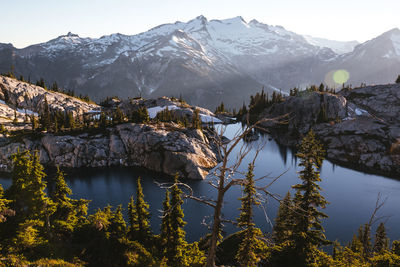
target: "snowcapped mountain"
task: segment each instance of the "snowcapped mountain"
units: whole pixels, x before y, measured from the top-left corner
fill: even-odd
[[[400,73],[400,29],[393,29],[373,39],[361,44],[357,45],[351,53],[340,55],[337,59],[327,66],[325,66],[325,70],[332,69],[344,69],[348,71],[350,75],[350,83],[357,86],[362,83],[371,84],[376,84],[393,83],[395,79]]]
[[[368,42],[357,46],[353,52],[346,53],[354,46],[355,42],[338,42],[304,36],[291,32],[280,26],[271,26],[254,20],[247,22],[241,17],[222,20],[207,20],[203,15],[192,20],[161,25],[142,33],[135,35],[112,34],[98,38],[82,38],[75,34],[69,33],[44,43],[33,45],[19,50],[10,45],[0,44],[0,72],[7,72],[13,64],[17,73],[34,80],[44,77],[49,84],[56,80],[59,84],[68,89],[73,89],[78,93],[88,94],[96,100],[112,95],[117,95],[124,98],[140,95],[147,97],[170,96],[182,96],[193,104],[209,107],[214,107],[223,100],[229,106],[240,106],[249,96],[264,87],[267,91],[280,90],[285,91],[294,86],[321,82],[332,67],[354,61],[351,56],[370,46]],[[383,58],[385,62],[399,54],[399,36],[394,33],[390,39],[393,45],[382,48],[386,53]]]
[[[322,38],[314,37],[308,35],[304,35],[304,37],[308,43],[315,46],[322,47],[326,47],[332,49],[335,53],[340,54],[348,53],[353,51],[355,46],[359,44],[357,41],[349,41],[345,42],[326,39]]]

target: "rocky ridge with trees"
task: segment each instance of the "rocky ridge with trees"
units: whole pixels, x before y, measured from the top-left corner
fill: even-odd
[[[138,166],[172,175],[177,173],[190,179],[204,179],[220,159],[214,139],[214,130],[206,125],[203,130],[202,118],[220,121],[208,110],[190,106],[181,99],[167,98],[166,97],[153,100],[135,98],[122,101],[116,98],[108,98],[99,105],[46,88],[44,81],[35,85],[13,78],[0,76],[0,114],[7,114],[0,123],[0,170],[10,171],[12,167],[10,156],[19,150],[38,151],[41,164],[48,166],[56,166],[74,168],[85,167]],[[156,112],[150,116],[148,111],[153,108]],[[174,110],[167,109],[175,106]]]
[[[278,142],[285,145],[295,146],[308,131],[312,129],[325,146],[328,159],[338,163],[369,172],[380,173],[396,177],[400,172],[400,123],[398,115],[400,114],[400,84],[387,84],[389,85],[364,86],[357,88],[345,87],[337,93],[327,90],[323,87],[312,86],[303,91],[293,90],[291,95],[269,105],[264,105],[261,112],[252,115],[258,118],[281,118],[274,121],[270,121],[262,124]]]

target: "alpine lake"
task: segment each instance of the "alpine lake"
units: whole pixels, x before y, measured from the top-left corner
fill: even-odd
[[[329,217],[323,221],[326,237],[332,241],[337,240],[343,245],[347,244],[361,225],[368,222],[373,211],[379,193],[385,202],[377,215],[386,221],[387,233],[391,240],[400,239],[400,180],[389,178],[384,176],[367,174],[362,172],[339,166],[325,160],[321,169],[321,193],[329,203],[324,211]],[[150,206],[151,222],[154,232],[158,233],[161,220],[160,215],[165,194],[165,190],[159,187],[159,183],[172,183],[172,178],[160,173],[152,172],[141,168],[125,167],[96,168],[85,168],[67,171],[66,180],[73,193],[72,198],[82,198],[91,200],[89,207],[89,214],[109,204],[114,207],[122,203],[125,214],[127,210],[127,205],[131,196],[135,194],[137,177],[142,177],[142,184],[145,197]],[[240,166],[239,171],[245,173],[248,165],[254,158],[257,148],[262,147],[255,161],[254,177],[269,176],[257,182],[260,186],[269,184],[276,177],[282,175],[269,187],[269,191],[282,197],[289,191],[294,192],[291,186],[300,182],[298,175],[298,161],[291,149],[279,145],[266,135],[248,144],[251,150]],[[188,241],[196,241],[208,232],[207,224],[210,225],[213,213],[212,209],[204,204],[192,200],[186,199],[183,205],[186,224],[185,228]],[[279,204],[275,199],[269,197],[263,205],[254,208],[254,220],[257,226],[265,233],[270,233],[272,228]],[[225,203],[223,209],[224,218],[234,220],[238,217],[240,204],[241,188],[237,186],[231,188],[225,196]],[[212,198],[216,196],[216,191],[206,180],[197,181],[191,180],[185,182],[193,188],[196,196],[203,196],[207,198]],[[230,138],[241,129],[241,124],[231,124],[226,127],[225,136]],[[3,173],[0,176],[0,182],[6,189],[11,183],[11,175]],[[227,234],[237,231],[237,227],[227,222],[223,230]],[[51,185],[51,174],[47,179]],[[239,153],[240,143],[235,152]],[[378,226],[376,222],[372,230]]]

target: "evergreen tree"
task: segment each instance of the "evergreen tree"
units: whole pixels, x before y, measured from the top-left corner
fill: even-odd
[[[178,186],[178,174],[176,174],[174,178],[175,183],[172,187],[171,191],[170,210],[170,226],[171,230],[169,243],[167,247],[167,255],[168,263],[172,266],[185,266],[186,248],[186,244],[185,237],[186,233],[183,228],[186,223],[183,221],[184,215],[181,205],[184,203],[181,197],[182,192]]]
[[[243,192],[244,196],[240,198],[241,202],[241,208],[239,209],[241,212],[238,219],[238,226],[244,229],[243,234],[243,238],[239,246],[236,256],[237,261],[239,262],[241,266],[257,266],[257,264],[260,259],[258,254],[263,245],[260,239],[259,239],[262,235],[261,230],[255,227],[253,220],[253,205],[257,205],[261,204],[257,201],[254,180],[254,176],[253,172],[254,166],[250,163],[248,167],[248,171],[246,175],[246,179],[244,188]]]
[[[365,225],[364,223],[364,227],[360,227],[358,233],[358,238],[361,244],[362,244],[363,252],[364,253],[362,253],[365,259],[371,256],[372,251],[371,234],[371,228],[370,224],[366,223]]]
[[[144,197],[144,196],[141,184],[141,178],[140,176],[137,180],[136,195],[136,212],[138,229],[137,236],[138,241],[147,242],[151,241],[152,232],[151,234],[150,221],[149,223],[150,215],[148,209],[149,209],[149,205],[145,202]]]
[[[69,201],[68,195],[71,195],[72,193],[71,189],[68,186],[65,181],[64,173],[62,172],[58,166],[57,165],[57,170],[55,178],[55,184],[54,189],[51,195],[51,199],[52,199],[54,203],[59,204]]]
[[[14,115],[13,124],[16,125],[18,123],[17,112],[18,111],[14,110]]]
[[[4,196],[4,191],[2,186],[0,183],[0,223],[4,222],[6,221],[8,216],[12,216],[16,214],[15,213],[14,211],[10,209],[10,203],[13,201],[5,199]]]
[[[354,235],[349,245],[349,247],[354,253],[362,255],[363,253],[363,244],[361,242],[359,237],[355,235]]]
[[[45,97],[44,100],[43,112],[40,115],[40,123],[43,129],[45,130],[49,130],[51,125],[51,116],[49,106],[48,104],[47,97]]]
[[[46,183],[45,183],[44,179],[46,175],[44,172],[44,167],[40,163],[39,156],[36,150],[33,155],[31,155],[32,168],[30,172],[29,179],[28,198],[29,196],[28,211],[28,218],[34,219],[38,218],[42,218],[43,214],[46,210],[50,204],[49,200],[44,191],[46,187]]]
[[[146,123],[150,120],[147,108],[144,106],[132,111],[131,117],[131,121],[134,123]]]
[[[18,151],[12,155],[13,168],[12,175],[12,181],[11,185],[6,192],[6,198],[12,200],[11,208],[16,211],[16,218],[20,221],[27,217],[28,193],[29,186],[28,185],[28,177],[30,176],[32,165],[30,154],[28,151],[22,152]]]
[[[58,85],[56,81],[54,81],[51,87],[51,90],[55,92],[58,92],[59,90],[59,89]]]
[[[193,113],[192,120],[192,128],[195,129],[200,129],[201,131],[202,125],[202,124],[199,113],[200,111],[197,109],[195,109]]]
[[[381,253],[384,251],[388,250],[389,243],[389,239],[387,238],[386,231],[384,223],[381,222],[378,227],[376,231],[375,240],[373,248],[373,251],[377,253]]]
[[[6,129],[4,125],[2,124],[0,124],[0,134],[2,134],[6,133]]]
[[[392,253],[396,254],[396,255],[400,256],[400,240],[395,240],[394,242],[393,240],[392,247]]]
[[[321,219],[329,217],[318,209],[325,208],[327,202],[324,197],[320,195],[321,188],[317,183],[321,181],[319,174],[319,169],[323,160],[324,151],[321,145],[316,139],[314,134],[311,130],[302,141],[297,155],[300,159],[300,166],[304,168],[299,172],[299,177],[303,182],[292,187],[298,191],[294,200],[296,215],[293,230],[294,252],[298,260],[300,265],[308,265],[313,263],[315,259],[314,251],[322,245],[329,244],[324,234],[324,230],[322,226]]]
[[[25,255],[31,256],[37,254],[36,248],[48,242],[41,236],[40,232],[44,225],[43,221],[39,220],[26,220],[18,224],[17,231],[12,241],[14,249],[17,253],[21,253]]]
[[[28,201],[28,213],[27,218],[32,219],[37,219],[45,221],[45,227],[47,231],[47,234],[49,234],[50,226],[50,216],[54,213],[56,208],[53,202],[47,196],[45,192],[46,186],[44,179],[46,175],[44,172],[44,168],[40,161],[39,156],[36,150],[33,155],[31,155],[32,168],[29,176]]]
[[[160,233],[161,245],[162,251],[163,249],[165,254],[166,253],[166,249],[169,243],[170,243],[172,228],[171,230],[171,225],[170,221],[171,221],[170,215],[171,213],[170,194],[169,190],[166,190],[165,197],[163,204],[162,219]]]
[[[36,82],[36,86],[39,86],[47,90],[47,88],[45,84],[45,82],[43,78],[39,78],[41,79]]]
[[[325,91],[325,87],[323,83],[321,83],[318,89],[320,93],[321,92],[324,92]]]
[[[37,129],[38,125],[37,126],[37,121],[36,117],[32,114],[30,119],[31,121],[32,132],[33,131],[35,131]]]
[[[138,219],[136,211],[136,205],[135,205],[133,196],[131,196],[130,201],[128,204],[128,211],[129,225],[129,229],[128,233],[130,238],[133,239],[135,236],[138,230]]]
[[[118,106],[113,112],[113,123],[115,124],[119,124],[123,123],[125,118],[124,114],[120,108]]]
[[[99,127],[102,129],[106,129],[107,125],[108,127],[108,122],[106,114],[103,112],[100,113],[99,123]]]
[[[57,167],[56,175],[54,181],[55,182],[54,189],[50,197],[56,207],[56,211],[54,213],[51,217],[52,226],[56,234],[60,239],[63,238],[69,237],[72,233],[78,222],[78,214],[80,201],[69,198],[68,196],[72,194],[71,190],[65,182],[64,173]]]
[[[400,83],[400,76],[399,74],[395,82],[398,84]]]
[[[72,112],[66,112],[65,127],[65,128],[70,129],[75,129],[75,119]]]
[[[110,225],[109,230],[110,232],[116,239],[125,237],[126,231],[126,223],[123,217],[122,212],[122,205],[119,205],[112,214],[110,221]]]
[[[291,235],[293,226],[293,214],[292,212],[293,206],[290,192],[288,191],[286,195],[282,201],[281,202],[278,211],[277,216],[275,219],[275,224],[273,230],[273,239],[275,243],[276,244],[280,244],[288,240],[290,240]]]
[[[215,112],[216,114],[218,113],[222,113],[226,112],[225,107],[223,102],[221,102],[221,104],[216,108]]]

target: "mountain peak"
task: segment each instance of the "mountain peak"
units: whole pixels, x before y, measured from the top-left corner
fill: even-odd
[[[65,35],[59,36],[62,37],[79,37],[79,35],[77,34],[71,33],[73,32],[69,32]]]
[[[199,16],[198,16],[194,19],[207,22],[207,18],[205,16],[201,15]]]
[[[390,30],[386,33],[392,33],[399,34],[400,33],[400,29],[398,28],[394,28]]]

